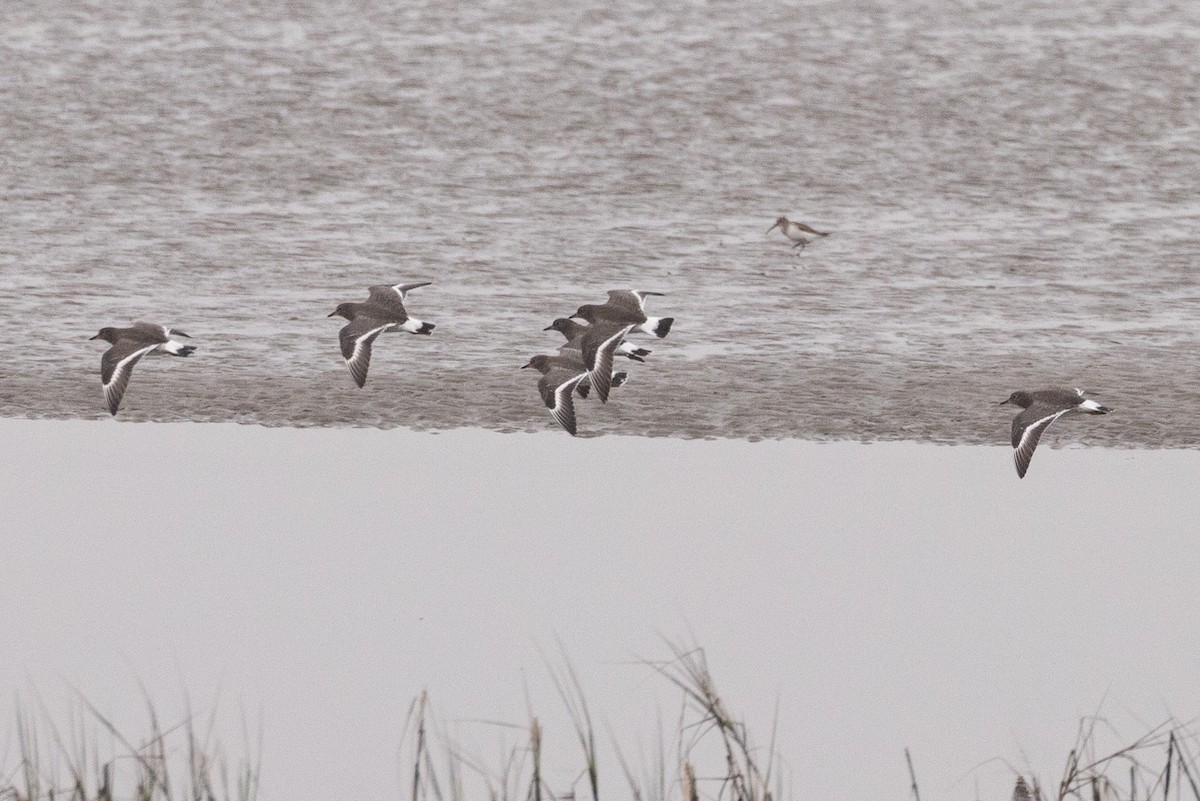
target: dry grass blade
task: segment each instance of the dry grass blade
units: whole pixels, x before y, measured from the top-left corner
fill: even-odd
[[[1200,788],[1198,788],[1194,775],[1195,771],[1195,763],[1192,761],[1192,767],[1187,766],[1191,759],[1186,757],[1182,743],[1177,743],[1177,751],[1179,755],[1177,761],[1181,771],[1187,779],[1193,794],[1194,801],[1200,801]]]
[[[1157,796],[1160,785],[1164,801],[1168,800],[1173,789],[1178,797],[1183,781],[1191,789],[1194,801],[1200,801],[1200,785],[1194,780],[1197,773],[1194,762],[1186,752],[1185,740],[1195,735],[1189,731],[1190,725],[1170,719],[1154,727],[1131,743],[1110,752],[1100,751],[1097,745],[1097,725],[1103,721],[1099,716],[1081,721],[1076,742],[1068,757],[1059,786],[1057,801],[1072,799],[1079,801],[1137,801],[1141,784],[1146,801]],[[1118,784],[1125,784],[1125,778],[1115,780],[1115,769],[1123,764],[1128,767],[1128,794],[1124,797]],[[1148,761],[1157,764],[1156,755],[1160,753],[1166,751],[1166,760],[1161,770],[1148,768]],[[1034,779],[1034,798],[1040,801],[1040,788]]]
[[[920,797],[918,785],[912,760],[909,748],[905,747],[904,752],[911,782],[911,788],[915,801],[920,801]]]
[[[400,764],[412,765],[411,801],[434,801],[441,798],[441,787],[449,787],[453,798],[486,798],[495,801],[594,801],[598,800],[599,770],[593,717],[584,693],[582,681],[559,643],[562,661],[554,665],[542,655],[553,684],[573,724],[575,739],[585,755],[586,769],[578,773],[566,792],[556,796],[547,777],[547,731],[532,707],[526,687],[527,725],[477,719],[472,722],[527,732],[518,746],[506,751],[497,771],[487,772],[478,761],[465,760],[459,747],[438,731],[438,724],[426,694],[416,697],[409,709],[401,742],[415,743]],[[783,782],[777,773],[761,770],[743,724],[733,718],[717,691],[701,649],[674,649],[671,661],[648,665],[684,692],[677,729],[678,758],[676,771],[669,769],[662,720],[658,717],[658,746],[648,764],[631,761],[609,729],[615,754],[633,801],[664,801],[677,796],[676,780],[684,801],[700,801],[702,782],[720,782],[713,795],[720,801],[769,801],[782,795]],[[691,751],[705,737],[725,757],[721,769],[698,779]],[[437,741],[451,752],[453,763],[443,772],[435,771],[430,755]],[[471,768],[486,784],[486,793],[463,785],[462,767]],[[778,724],[777,709],[769,749],[773,763]],[[768,776],[781,788],[774,795],[767,787]],[[591,795],[588,799],[581,785],[584,775]]]
[[[533,717],[530,726],[530,747],[533,767],[531,781],[530,793],[533,801],[541,801],[542,797],[541,757],[542,751],[542,731],[537,717]]]
[[[615,737],[612,736],[610,731],[610,738],[620,767],[628,785],[634,801],[644,801],[644,797],[638,782],[634,776],[627,760]]]
[[[19,788],[10,778],[0,785],[0,798],[15,801],[112,801],[116,798],[134,801],[172,801],[179,796],[198,801],[253,801],[257,791],[257,767],[248,767],[239,779],[236,799],[231,791],[224,756],[210,748],[200,747],[190,712],[184,722],[165,728],[147,692],[142,687],[149,732],[140,745],[124,735],[113,722],[77,691],[73,691],[74,701],[83,712],[78,719],[71,714],[70,744],[39,696],[39,718],[33,718],[17,707],[16,725],[22,761],[18,773],[25,785]],[[182,728],[187,741],[188,779],[177,784],[171,780],[170,766],[181,758],[167,744]],[[102,729],[119,748],[102,758],[95,733]],[[55,747],[49,754],[42,751],[40,732],[47,732]],[[134,764],[132,775],[125,779],[117,768],[123,759]],[[213,785],[218,773],[223,780],[220,787]]]
[[[690,762],[684,762],[681,774],[681,793],[684,801],[698,801],[694,769]]]
[[[722,794],[727,785],[734,801],[769,801],[772,797],[766,773],[760,768],[743,724],[734,719],[716,688],[702,648],[697,647],[685,648],[668,641],[667,645],[673,653],[673,659],[660,663],[643,661],[681,690],[694,705],[700,714],[699,726],[718,731],[725,754],[725,775],[722,781]]]
[[[425,713],[427,701],[427,692],[423,690],[416,702],[416,725],[417,739],[415,756],[413,760],[412,801],[417,801],[421,785],[421,772],[423,752],[426,746]]]
[[[559,647],[563,662],[562,675],[547,661],[547,668],[557,691],[569,713],[578,739],[584,754],[592,801],[598,801],[598,768],[595,735],[589,708],[578,676],[566,653],[561,641]]]
[[[1175,739],[1173,733],[1169,741],[1165,770],[1164,786],[1163,795],[1164,801],[1168,801],[1171,779],[1171,774],[1174,752]]]

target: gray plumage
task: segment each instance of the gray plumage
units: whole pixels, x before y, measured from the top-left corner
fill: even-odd
[[[587,304],[580,306],[572,317],[580,318],[594,325],[601,322],[629,325],[640,331],[662,338],[668,334],[673,323],[673,318],[662,318],[648,317],[645,312],[645,301],[648,296],[662,296],[659,292],[624,290],[609,290],[608,295],[609,300],[603,304]]]
[[[597,396],[602,402],[606,402],[612,384],[613,366],[616,349],[633,328],[632,324],[622,324],[598,322],[590,326],[581,340],[581,351],[584,365],[588,371],[588,379]]]
[[[574,365],[573,360],[560,356],[539,355],[532,358],[523,368],[533,368],[543,375],[538,382],[539,393],[552,416],[561,427],[573,436],[577,433],[573,394],[578,384],[587,377],[587,372]]]
[[[563,335],[567,341],[564,345],[560,346],[560,351],[564,349],[583,350],[583,339],[589,330],[589,326],[568,318],[558,318],[543,330],[555,330]],[[639,347],[628,341],[624,341],[618,346],[617,354],[638,362],[644,362],[646,356],[650,355],[651,351],[645,348]]]
[[[1107,414],[1113,410],[1085,397],[1082,390],[1054,388],[1034,391],[1017,391],[999,405],[1012,404],[1021,407],[1022,411],[1013,419],[1011,439],[1016,469],[1019,477],[1024,477],[1041,436],[1049,425],[1063,415],[1073,412],[1093,414]]]
[[[183,357],[189,356],[196,350],[196,346],[184,345],[171,339],[172,335],[189,338],[187,333],[158,324],[138,322],[128,328],[105,327],[89,339],[109,342],[111,346],[102,356],[100,372],[106,403],[111,415],[115,416],[131,379],[133,368],[142,357],[154,353],[161,353]]]
[[[342,316],[350,322],[339,331],[339,341],[342,354],[354,381],[360,388],[365,385],[374,342],[380,334],[391,331],[403,330],[414,334],[429,335],[436,326],[410,317],[404,304],[408,292],[416,288],[427,286],[432,282],[391,285],[375,285],[368,288],[369,296],[368,301],[343,303],[327,316]]]

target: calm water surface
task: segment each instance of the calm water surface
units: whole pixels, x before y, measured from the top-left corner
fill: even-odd
[[[268,429],[256,426],[0,420],[0,518],[4,547],[0,568],[0,776],[18,775],[13,703],[59,711],[74,686],[131,737],[147,731],[143,685],[167,726],[185,720],[184,690],[202,719],[219,707],[217,739],[234,759],[243,753],[238,711],[263,722],[263,801],[407,798],[412,775],[398,754],[408,705],[427,688],[456,740],[495,778],[509,747],[527,744],[525,725],[536,713],[545,727],[547,782],[561,799],[584,767],[571,724],[544,666],[561,639],[579,670],[601,742],[601,798],[629,798],[611,742],[637,767],[652,765],[661,714],[669,778],[677,775],[678,692],[636,659],[668,656],[659,635],[697,638],[708,650],[719,690],[763,750],[776,738],[793,799],[909,799],[903,748],[911,747],[924,799],[1005,801],[1020,770],[1056,787],[1081,715],[1104,713],[1103,746],[1115,751],[1170,715],[1195,720],[1200,618],[1192,610],[1200,552],[1195,521],[1200,452],[1071,448],[1039,454],[1027,479],[1015,479],[1005,445],[945,447],[913,443],[689,441],[608,435],[578,442],[558,432],[512,435],[466,429],[436,434],[356,429]],[[698,762],[697,775],[718,775],[723,759]],[[1111,774],[1123,792],[1128,768],[1123,762]],[[706,780],[700,797],[718,798],[719,784]],[[1157,772],[1166,756],[1161,749],[1144,763]]]
[[[682,10],[648,2],[523,4],[151,2],[6,4],[0,20],[0,416],[105,417],[97,375],[101,345],[85,341],[101,326],[148,318],[183,328],[201,349],[195,358],[141,364],[121,412],[122,419],[535,430],[552,426],[521,363],[556,344],[544,325],[615,286],[664,291],[651,312],[676,316],[676,327],[611,405],[586,404],[579,414],[583,431],[698,437],[899,438],[953,442],[1004,443],[1010,414],[991,406],[1016,388],[1058,384],[1088,388],[1121,414],[1056,430],[1056,441],[1129,446],[1199,447],[1200,291],[1194,274],[1200,247],[1200,5],[1168,2],[844,2],[784,8],[775,3],[696,3]],[[333,305],[363,297],[368,283],[434,280],[410,299],[413,314],[439,324],[433,338],[393,336],[378,345],[367,389],[355,389],[338,355]],[[768,225],[783,212],[835,233],[797,257]]]

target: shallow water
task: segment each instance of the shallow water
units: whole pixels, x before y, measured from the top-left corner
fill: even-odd
[[[396,760],[408,704],[424,687],[470,753],[498,773],[501,739],[515,745],[524,736],[484,721],[524,724],[536,713],[545,725],[547,779],[560,795],[578,777],[579,751],[543,663],[561,638],[581,676],[603,745],[604,796],[625,795],[608,731],[634,763],[653,756],[656,709],[672,732],[680,697],[637,659],[668,655],[657,633],[706,645],[719,690],[763,748],[778,714],[778,745],[797,798],[903,798],[908,786],[902,748],[911,747],[926,799],[1010,798],[1014,767],[1054,785],[1081,716],[1100,710],[1129,742],[1172,712],[1184,720],[1196,715],[1195,669],[1200,620],[1188,611],[1200,549],[1195,533],[1194,488],[1200,480],[1200,455],[1190,451],[1073,449],[1046,452],[1025,482],[1014,479],[1005,446],[653,440],[614,436],[576,442],[556,433],[505,436],[484,431],[295,430],[226,425],[134,425],[0,420],[0,509],[4,509],[5,547],[0,566],[0,770],[12,768],[11,699],[56,710],[78,690],[128,734],[146,730],[141,682],[168,726],[182,719],[185,691],[203,719],[215,703],[227,753],[241,755],[239,713],[263,722],[263,799],[330,798],[395,799],[406,785]]]
[[[612,403],[581,408],[583,431],[697,437],[897,438],[972,443],[1006,442],[1009,414],[990,406],[1017,387],[1084,386],[1121,415],[1056,427],[1049,441],[1156,447],[1200,446],[1193,403],[1200,398],[1200,291],[1195,280],[1200,174],[1200,7],[1187,3],[892,3],[847,2],[787,10],[772,3],[698,3],[684,11],[634,0],[607,7],[563,2],[453,7],[440,3],[122,3],[10,4],[0,11],[0,366],[0,416],[102,417],[97,344],[85,340],[101,326],[151,318],[189,331],[201,349],[194,358],[140,364],[120,416],[124,419],[537,430],[552,426],[521,363],[555,344],[546,323],[617,286],[664,291],[651,312],[677,317],[675,328]],[[435,281],[412,295],[411,313],[439,325],[432,338],[392,336],[377,346],[367,389],[355,389],[338,356],[335,321],[323,316],[374,282]],[[781,212],[835,232],[797,257],[768,225]]]

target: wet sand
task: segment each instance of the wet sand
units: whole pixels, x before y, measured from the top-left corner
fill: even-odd
[[[521,363],[556,344],[545,324],[616,287],[663,291],[652,312],[677,317],[675,329],[609,408],[590,403],[580,416],[583,432],[656,436],[1006,442],[1009,420],[989,406],[1019,387],[1082,386],[1119,411],[1111,420],[1056,426],[1053,441],[1128,447],[1200,446],[1200,288],[1195,280],[1200,154],[1196,7],[1163,0],[1137,6],[1112,2],[973,4],[934,14],[925,2],[839,4],[790,26],[771,2],[687,14],[639,0],[604,8],[562,2],[447,10],[444,3],[383,4],[352,0],[336,4],[170,6],[148,15],[139,3],[90,4],[50,22],[39,5],[12,9],[0,27],[0,105],[0,219],[0,417],[98,418],[104,414],[97,374],[101,348],[85,339],[103,326],[150,318],[191,332],[200,351],[189,362],[140,364],[121,414],[131,420],[256,422],[271,425],[541,430],[552,426]],[[334,304],[362,298],[369,283],[434,280],[411,298],[413,314],[439,324],[432,338],[390,337],[378,345],[367,390],[355,389],[339,359]],[[769,225],[781,212],[834,232],[798,257]]]
[[[545,724],[558,787],[571,782],[574,740],[538,654],[564,639],[594,706],[630,751],[644,753],[655,732],[650,708],[674,716],[677,697],[631,658],[663,656],[657,633],[696,638],[707,647],[721,690],[764,740],[778,699],[781,746],[796,786],[823,798],[898,797],[908,788],[902,748],[914,751],[923,797],[960,799],[978,777],[982,798],[1007,798],[1013,774],[991,757],[1027,762],[1048,781],[1057,776],[1079,717],[1101,704],[1131,738],[1166,713],[1193,716],[1196,621],[1187,611],[1198,557],[1194,497],[1200,464],[1196,452],[1093,449],[1040,450],[1025,481],[1016,479],[1007,447],[673,440],[614,436],[575,441],[564,435],[267,428],[224,424],[138,424],[0,420],[0,489],[7,543],[0,575],[1,634],[6,646],[0,685],[8,699],[34,683],[52,702],[69,696],[58,679],[71,683],[130,732],[143,727],[140,678],[167,715],[186,688],[201,703],[220,695],[236,753],[239,707],[265,718],[263,798],[334,797],[353,779],[359,798],[393,798],[400,790],[394,760],[407,703],[427,687],[458,734],[486,757],[504,734],[471,720],[525,721],[524,681]],[[616,783],[616,764],[608,753],[603,767]]]

